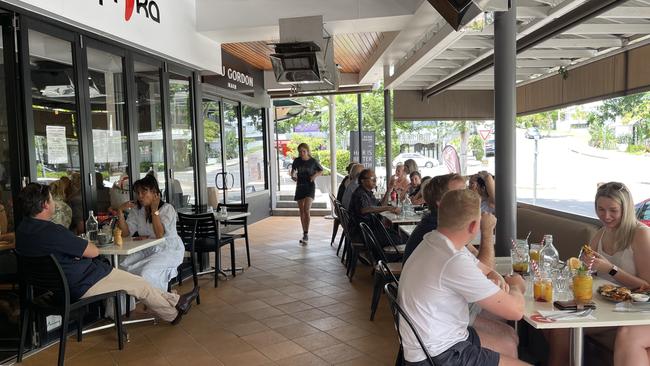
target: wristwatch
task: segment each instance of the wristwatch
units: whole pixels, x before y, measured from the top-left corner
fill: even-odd
[[[618,268],[615,264],[609,272],[608,272],[611,277],[615,276],[618,272]]]
[[[159,210],[157,210],[152,213],[156,216],[159,216],[160,215]]]

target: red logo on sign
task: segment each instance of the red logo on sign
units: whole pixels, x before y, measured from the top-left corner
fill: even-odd
[[[157,4],[154,0],[125,0],[125,11],[124,15],[125,21],[130,21],[133,15],[134,10],[139,14],[143,13],[145,17],[154,21],[160,24],[160,12],[159,8]],[[99,0],[99,5],[104,6],[104,0]],[[118,3],[118,0],[113,0],[114,3]]]
[[[135,0],[126,0],[125,13],[125,20],[128,21],[129,21],[133,13],[133,12],[135,5]]]

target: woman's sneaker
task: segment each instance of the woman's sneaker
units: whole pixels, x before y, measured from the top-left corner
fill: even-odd
[[[308,245],[308,235],[303,235],[303,238],[299,241],[302,246]]]

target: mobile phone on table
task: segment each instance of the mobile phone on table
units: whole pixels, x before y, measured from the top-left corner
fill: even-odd
[[[560,310],[577,310],[577,305],[575,301],[576,300],[570,300],[566,301],[556,301],[553,303],[555,307],[559,309]],[[589,308],[594,309],[596,308],[596,304],[592,302],[588,302],[588,303],[583,304],[584,308],[587,309]]]

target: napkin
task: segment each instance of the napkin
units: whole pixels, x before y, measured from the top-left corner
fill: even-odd
[[[555,316],[562,314],[569,314],[575,312],[573,311],[569,311],[555,310],[551,311],[545,310],[539,310],[538,313],[544,317]],[[574,320],[581,319],[585,319],[596,320],[592,312],[590,315],[586,316],[574,316],[570,315],[564,316],[558,319],[554,319],[552,320],[559,321]]]
[[[623,302],[615,304],[614,312],[650,312],[650,303],[646,302]]]

